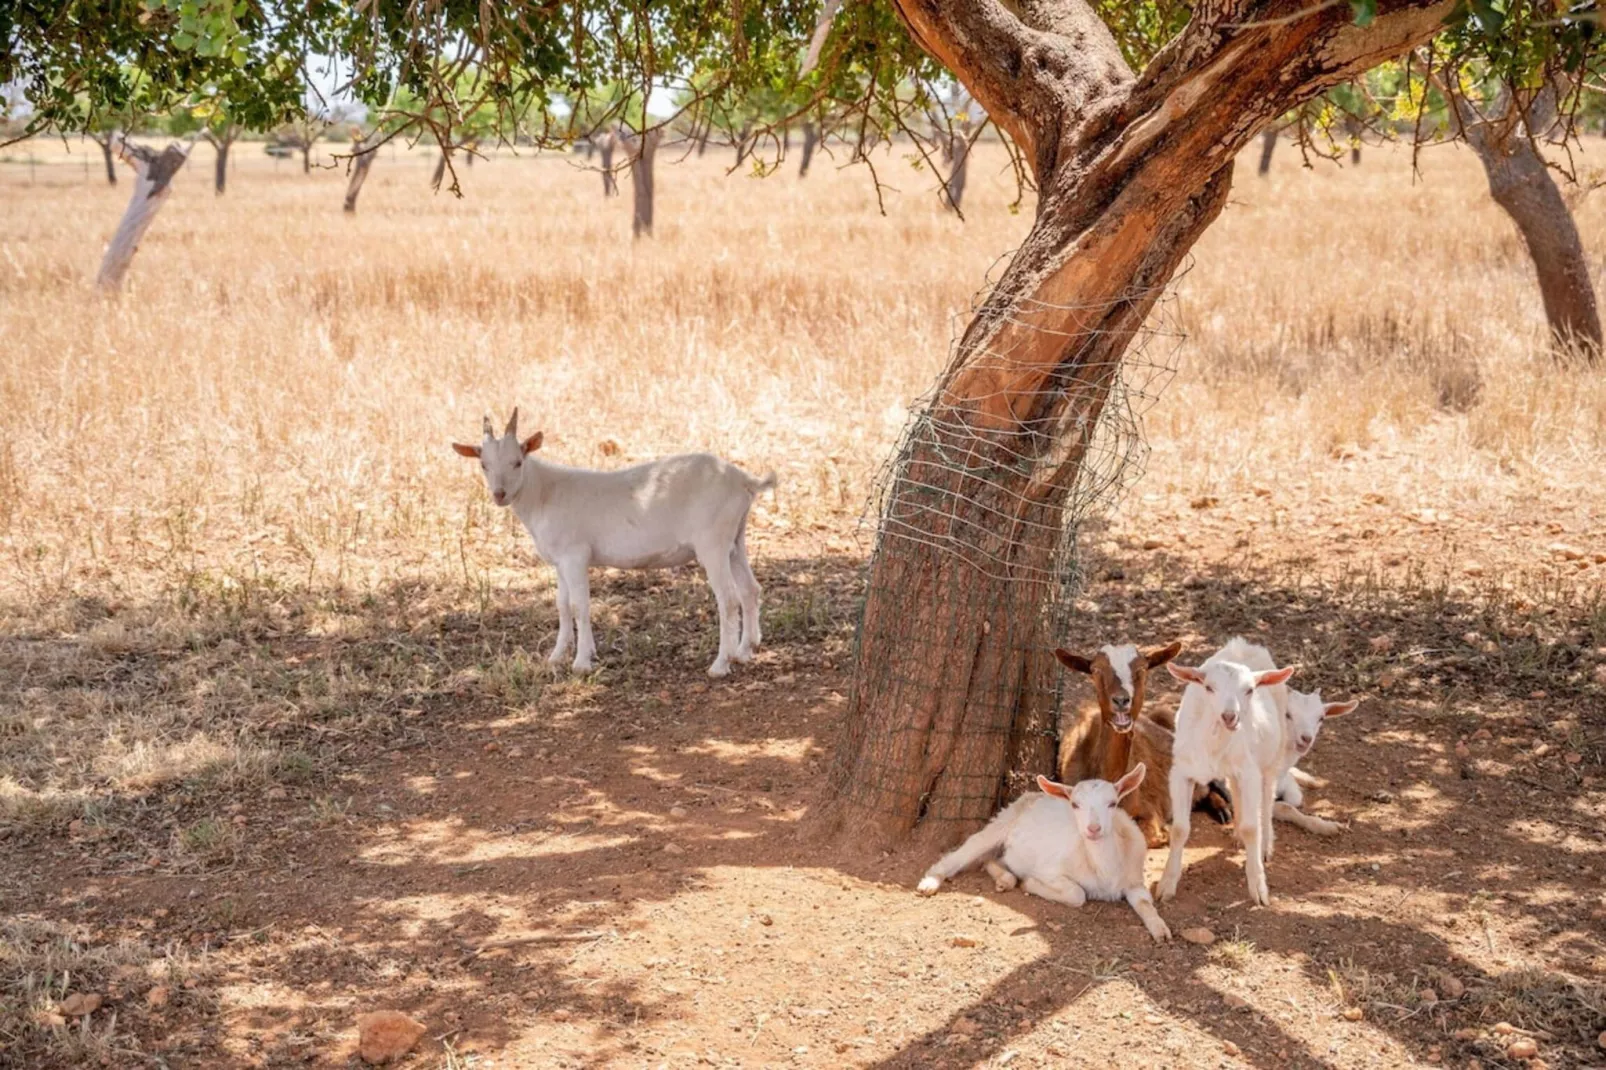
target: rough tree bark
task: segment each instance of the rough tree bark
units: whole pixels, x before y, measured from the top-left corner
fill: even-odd
[[[115,233],[105,252],[96,281],[96,288],[104,292],[116,291],[121,288],[140,241],[171,192],[171,181],[187,159],[188,149],[176,143],[170,144],[159,153],[153,149],[132,144],[119,134],[116,138],[116,153],[134,169],[136,180],[131,199]]]
[[[1056,594],[1055,560],[1067,504],[1123,355],[1179,263],[1226,202],[1235,154],[1265,125],[1315,95],[1427,40],[1451,14],[1453,2],[1381,2],[1367,26],[1356,25],[1351,6],[1294,0],[1200,0],[1186,29],[1139,76],[1130,72],[1113,37],[1084,0],[893,0],[917,42],[953,73],[1022,152],[1040,192],[1034,227],[969,326],[902,450],[888,488],[861,621],[853,691],[831,774],[827,829],[882,843],[922,827],[931,838],[948,840],[990,817],[1018,774],[1053,770],[1052,637],[1042,612]]]
[[[798,174],[800,178],[806,177],[819,139],[819,130],[816,123],[809,121],[802,124],[802,147],[801,160]]]
[[[438,192],[443,181],[448,160],[449,150],[447,146],[442,145],[435,169],[432,174],[431,187],[433,191]]]
[[[350,163],[350,175],[344,201],[343,212],[354,214],[360,192],[377,155],[378,135],[376,130],[374,143],[370,145],[362,136],[354,136],[352,148],[353,157]]]
[[[1364,129],[1364,125],[1359,118],[1349,114],[1343,122],[1343,129],[1350,142],[1351,166],[1359,166],[1362,156],[1362,147],[1361,136]]]
[[[631,173],[633,192],[633,211],[632,228],[633,236],[638,239],[652,234],[654,206],[654,168],[656,152],[662,137],[662,128],[653,128],[643,136],[624,130],[618,132],[619,144],[625,149]]]
[[[1548,86],[1524,105],[1504,91],[1485,115],[1459,94],[1455,95],[1465,137],[1483,166],[1492,198],[1517,226],[1533,262],[1550,332],[1562,351],[1577,354],[1592,363],[1598,359],[1603,345],[1603,334],[1591,274],[1574,219],[1535,143],[1556,118],[1555,88]]]
[[[753,147],[752,138],[752,123],[745,123],[737,134],[735,149],[736,155],[735,166],[740,167],[745,161]]]
[[[114,148],[115,142],[119,135],[115,132],[98,133],[89,134],[90,139],[96,143],[102,151],[108,185],[117,186],[116,158]]]
[[[1278,139],[1278,131],[1273,127],[1269,127],[1261,132],[1261,151],[1256,174],[1263,177],[1269,174],[1272,160]]]

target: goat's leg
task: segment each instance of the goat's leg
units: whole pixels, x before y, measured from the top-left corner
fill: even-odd
[[[731,657],[736,653],[739,627],[737,598],[730,557],[730,548],[727,546],[711,550],[698,550],[698,557],[715,597],[719,628],[719,648],[716,658],[707,671],[711,677],[723,677],[729,674]]]
[[[995,890],[999,892],[1005,892],[1015,888],[1018,882],[1017,876],[995,860],[989,860],[983,864],[986,871],[993,879]]]
[[[589,605],[589,571],[585,563],[572,567],[567,582],[575,625],[578,635],[576,655],[572,667],[575,672],[590,672],[594,666],[595,647]]]
[[[1158,886],[1159,897],[1163,902],[1174,898],[1182,871],[1183,854],[1191,829],[1192,782],[1187,775],[1173,767],[1169,780],[1169,788],[1172,817],[1169,833],[1170,851],[1165,869]]]
[[[745,521],[743,529],[739,531],[730,556],[732,573],[740,603],[741,613],[740,641],[736,652],[733,656],[736,660],[744,663],[750,661],[762,641],[762,632],[760,620],[760,599],[761,589],[751,568],[745,545]]]
[[[1157,942],[1164,942],[1170,940],[1172,934],[1168,926],[1158,914],[1148,889],[1140,886],[1125,890],[1124,897],[1141,919],[1152,938]]]
[[[1252,765],[1244,770],[1233,786],[1240,790],[1235,818],[1238,835],[1244,846],[1246,878],[1250,899],[1260,905],[1269,905],[1269,893],[1264,862],[1262,831],[1263,806],[1259,803],[1262,798],[1263,778],[1259,769]]]
[[[1267,778],[1263,780],[1259,799],[1261,810],[1261,821],[1260,826],[1263,832],[1263,857],[1269,861],[1273,856],[1275,840],[1275,830],[1273,826],[1273,818],[1277,786],[1276,779]]]
[[[561,568],[557,570],[557,591],[556,596],[559,624],[556,642],[547,659],[550,664],[559,664],[568,653],[574,638],[573,614],[569,599],[569,588]]]
[[[1274,804],[1273,817],[1297,826],[1310,833],[1320,836],[1337,836],[1342,830],[1342,826],[1334,822],[1303,812],[1288,802],[1280,800]]]
[[[1053,881],[1046,881],[1033,877],[1026,877],[1021,883],[1021,888],[1029,894],[1075,907],[1084,906],[1086,899],[1086,893],[1080,885],[1068,879]]]

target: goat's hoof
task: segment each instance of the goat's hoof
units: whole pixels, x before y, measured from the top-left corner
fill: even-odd
[[[594,671],[594,665],[592,661],[588,659],[584,660],[577,659],[571,667],[573,672],[581,674],[585,674]]]
[[[1166,883],[1162,881],[1156,888],[1156,896],[1159,900],[1168,902],[1174,899],[1176,894],[1177,888],[1176,884],[1172,884],[1168,887]]]
[[[1153,939],[1157,943],[1164,943],[1170,941],[1172,937],[1172,933],[1168,926],[1161,922],[1154,927],[1150,927],[1148,931]]]
[[[730,669],[728,662],[724,661],[717,661],[706,670],[708,675],[713,678],[723,678],[729,675]]]
[[[756,653],[750,649],[738,649],[732,656],[732,660],[744,664],[751,663]]]
[[[1017,887],[1018,879],[1013,873],[1006,873],[1000,876],[994,878],[994,883],[995,891],[1001,893],[1010,891]]]
[[[926,876],[918,884],[916,890],[917,894],[924,897],[933,895],[939,890],[941,883],[941,879],[934,876]]]

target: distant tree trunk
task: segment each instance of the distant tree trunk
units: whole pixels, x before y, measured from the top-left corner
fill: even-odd
[[[800,178],[806,177],[819,139],[818,134],[818,126],[812,122],[804,122],[802,129],[802,156],[798,174]]]
[[[187,149],[172,143],[159,153],[152,149],[132,144],[117,134],[117,154],[135,170],[136,182],[129,204],[105,252],[96,281],[96,288],[106,293],[120,290],[140,241],[171,192],[171,181],[187,159]]]
[[[1275,128],[1269,127],[1261,133],[1261,152],[1257,172],[1260,177],[1269,174],[1274,151],[1278,140],[1278,133]]]
[[[1364,129],[1364,125],[1357,116],[1347,115],[1342,124],[1350,143],[1351,159],[1352,166],[1358,166],[1361,161],[1361,135]]]
[[[615,130],[609,130],[593,140],[600,154],[604,198],[620,195],[614,165],[615,152],[620,143],[620,136]]]
[[[619,139],[629,158],[634,196],[632,229],[634,238],[652,235],[654,212],[654,167],[656,150],[662,135],[662,128],[655,128],[642,135],[622,131]]]
[[[946,206],[957,213],[962,212],[962,204],[968,173],[968,159],[971,148],[970,135],[971,123],[967,120],[959,124],[957,128],[941,134],[942,155],[949,171],[943,186],[943,199]]]
[[[313,145],[313,140],[309,137],[303,137],[300,142],[300,146],[303,163],[303,174],[310,174],[310,156]]]
[[[229,124],[220,135],[209,130],[202,134],[216,149],[214,176],[214,195],[224,195],[226,188],[229,153],[233,142],[238,136],[238,128]]]
[[[743,164],[752,148],[750,141],[752,126],[749,122],[743,125],[737,136],[736,151],[736,166],[739,167]]]
[[[431,184],[432,190],[438,192],[444,179],[447,164],[448,150],[446,146],[440,146],[440,155],[432,175]]]
[[[697,135],[696,140],[697,155],[700,157],[705,154],[711,130],[712,123],[711,121],[702,127]]]
[[[377,154],[377,143],[373,146],[369,146],[366,140],[357,136],[353,141],[353,158],[350,162],[350,176],[344,201],[343,212],[354,213],[359,195]]]
[[[1555,88],[1546,88],[1525,107],[1503,92],[1485,116],[1458,95],[1457,102],[1465,136],[1484,168],[1492,198],[1518,227],[1533,262],[1550,332],[1562,349],[1580,354],[1593,364],[1602,350],[1603,334],[1591,274],[1575,221],[1534,142],[1555,118]]]
[[[102,134],[91,134],[90,137],[101,149],[103,156],[108,185],[117,186],[117,174],[115,164],[114,144],[117,134],[113,132]]]

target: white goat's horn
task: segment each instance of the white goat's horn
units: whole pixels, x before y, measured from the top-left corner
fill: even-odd
[[[491,421],[487,413],[482,419],[482,425],[484,436],[491,439],[494,435]]]
[[[518,416],[518,409],[516,406],[513,410],[504,432],[505,436],[516,436]]]

